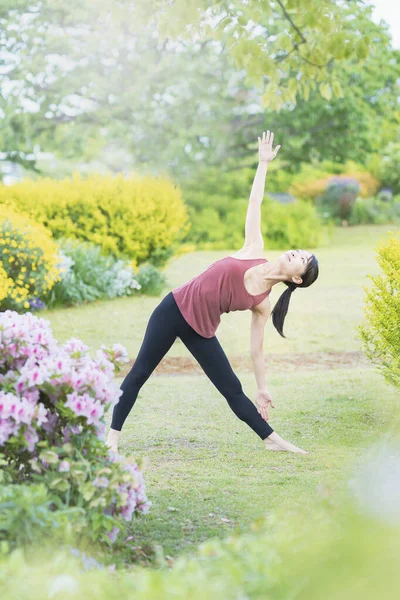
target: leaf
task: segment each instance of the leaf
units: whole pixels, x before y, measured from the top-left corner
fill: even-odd
[[[57,478],[51,482],[49,487],[53,489],[56,489],[63,492],[67,491],[68,490],[70,486],[69,482],[60,478]]]
[[[303,91],[303,96],[306,101],[309,99],[310,94],[310,90],[308,85],[306,81],[302,80],[301,83]]]
[[[338,98],[342,98],[344,97],[344,93],[339,81],[335,80],[334,82],[333,80],[332,86],[333,94]]]
[[[369,52],[369,45],[363,37],[356,45],[356,49],[355,47],[357,57],[360,59],[364,59],[368,56]]]
[[[332,97],[332,90],[329,84],[325,83],[324,83],[320,85],[320,92],[321,96],[327,100],[330,100]]]
[[[47,463],[51,464],[55,464],[59,461],[59,457],[58,456],[55,452],[48,450],[44,450],[39,454],[39,458]]]

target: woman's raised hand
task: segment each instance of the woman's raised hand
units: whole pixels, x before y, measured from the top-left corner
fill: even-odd
[[[272,148],[274,136],[273,132],[268,131],[263,133],[262,139],[258,138],[259,145],[258,149],[259,155],[259,162],[269,162],[273,160],[276,156],[281,146],[280,145],[276,146],[274,150]]]

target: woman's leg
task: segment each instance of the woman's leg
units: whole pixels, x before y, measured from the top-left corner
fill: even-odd
[[[261,416],[258,412],[256,407],[250,399],[244,394],[240,380],[235,374],[224,351],[216,337],[208,338],[201,336],[189,326],[180,331],[179,336],[184,344],[199,363],[203,370],[218,390],[226,399],[230,407],[237,417],[247,423],[261,439],[265,440],[274,430]]]
[[[118,403],[114,406],[111,426],[112,430],[121,431],[123,425],[136,400],[138,392],[175,341],[177,334],[178,328],[183,318],[180,314],[171,291],[154,310],[148,322],[144,338],[138,355],[134,364],[122,383],[120,387],[123,391]]]

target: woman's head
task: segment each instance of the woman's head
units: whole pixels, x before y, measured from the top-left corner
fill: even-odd
[[[281,273],[286,278],[282,281],[287,285],[287,289],[283,293],[278,300],[272,312],[272,319],[275,327],[282,337],[285,337],[283,333],[283,326],[290,300],[291,295],[296,288],[300,288],[309,287],[318,277],[319,270],[318,261],[313,254],[304,250],[296,249],[298,250],[290,250],[281,255],[278,260]]]

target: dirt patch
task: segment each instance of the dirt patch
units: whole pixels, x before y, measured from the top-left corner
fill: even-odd
[[[350,368],[371,366],[371,364],[362,352],[358,351],[350,352],[326,352],[304,353],[280,354],[265,354],[265,365],[276,370],[294,371],[299,368],[311,370],[320,369]],[[203,374],[203,371],[195,359],[188,357],[171,357],[165,356],[156,368],[153,375],[170,375]],[[244,372],[253,371],[251,357],[247,355],[229,356],[229,361],[234,371],[239,371]],[[131,360],[125,366],[118,376],[123,378],[127,374],[136,360]]]

